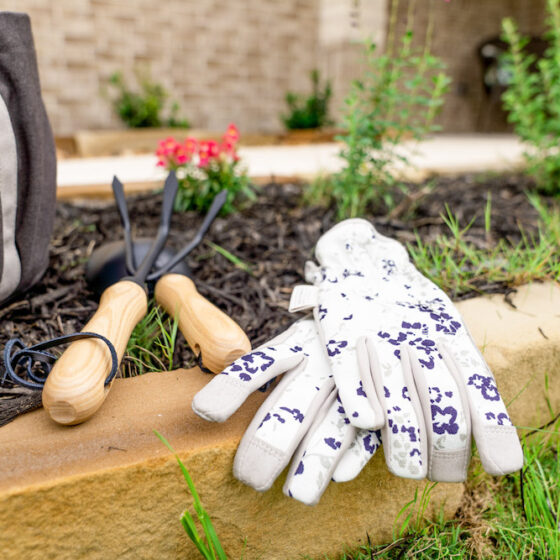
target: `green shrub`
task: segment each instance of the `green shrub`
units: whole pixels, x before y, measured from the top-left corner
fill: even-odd
[[[350,93],[345,100],[344,128],[345,132],[339,139],[345,143],[340,155],[345,164],[342,170],[329,177],[324,177],[312,184],[306,195],[309,201],[327,204],[336,203],[339,218],[354,217],[364,213],[367,207],[373,205],[384,205],[388,210],[394,206],[396,189],[406,190],[403,182],[397,178],[395,171],[399,164],[409,164],[407,156],[397,148],[406,139],[413,138],[420,141],[427,134],[438,129],[434,124],[434,119],[443,103],[443,96],[447,89],[450,80],[443,71],[443,63],[430,53],[429,46],[431,30],[430,23],[423,47],[413,46],[412,16],[407,23],[407,28],[401,38],[395,38],[396,17],[398,2],[393,2],[387,51],[378,55],[375,43],[369,42],[365,45],[366,70],[362,78],[353,82]]]
[[[505,59],[510,73],[510,84],[503,96],[504,107],[508,112],[508,119],[514,126],[515,131],[529,148],[526,152],[527,170],[536,180],[539,188],[548,194],[560,195],[560,152],[558,148],[560,136],[560,0],[547,0],[546,36],[551,44],[541,59],[536,61],[534,55],[527,54],[524,49],[528,39],[521,36],[514,21],[508,18],[502,21],[503,38],[510,47]]]
[[[167,126],[171,127],[188,128],[189,124],[187,119],[177,117],[180,108],[177,102],[172,103],[169,119],[163,119],[161,115],[163,111],[168,95],[165,89],[159,84],[154,82],[146,75],[136,74],[140,90],[136,92],[130,89],[121,72],[115,72],[110,78],[109,83],[117,90],[117,94],[112,103],[115,112],[124,123],[130,128],[142,128]]]
[[[228,190],[228,197],[221,211],[223,215],[233,212],[242,199],[254,199],[254,193],[246,172],[240,165],[240,161],[237,151],[237,143],[239,139],[239,133],[236,125],[230,124],[221,141],[199,141],[194,138],[187,138],[183,144],[170,137],[160,142],[156,154],[158,161],[157,165],[176,172],[179,184],[179,188],[175,202],[175,209],[179,211],[194,210],[205,214],[210,207],[215,196],[223,189]]]
[[[287,129],[291,130],[300,129],[315,129],[330,124],[328,117],[328,107],[332,92],[330,82],[327,81],[323,87],[320,86],[320,76],[319,71],[313,70],[310,74],[312,85],[312,92],[310,96],[306,98],[302,95],[288,92],[284,98],[289,109],[289,114],[281,117]]]

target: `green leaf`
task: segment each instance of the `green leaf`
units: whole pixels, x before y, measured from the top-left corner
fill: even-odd
[[[219,560],[228,560],[213,525],[208,514],[203,507],[198,494],[188,471],[183,463],[165,437],[155,430],[153,431],[160,440],[175,456],[193,499],[195,512],[204,532],[206,538],[206,542],[201,538],[195,524],[193,517],[188,511],[184,511],[180,519],[185,531],[190,539],[207,560],[216,560],[216,553]]]

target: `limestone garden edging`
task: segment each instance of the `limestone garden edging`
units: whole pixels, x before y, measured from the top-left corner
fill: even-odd
[[[101,411],[86,424],[68,428],[53,424],[42,409],[23,416],[0,429],[0,549],[6,559],[200,558],[199,554],[184,534],[178,516],[190,504],[176,461],[153,434],[154,428],[167,437],[183,459],[192,476],[229,557],[280,559],[340,553],[345,545],[354,546],[365,541],[367,532],[374,543],[391,541],[393,523],[400,509],[427,483],[396,478],[387,472],[381,452],[354,482],[330,485],[318,506],[310,508],[282,495],[282,476],[269,492],[261,494],[235,480],[231,473],[232,460],[241,435],[265,395],[253,395],[243,408],[224,424],[209,424],[193,414],[189,404],[194,394],[209,378],[195,369],[153,374],[117,381]],[[545,396],[555,412],[560,409],[560,285],[553,283],[525,285],[506,299],[500,294],[459,302],[458,307],[493,371],[512,418],[518,427],[538,427],[551,418]],[[463,485],[439,483],[431,492],[429,512],[433,514],[442,507],[447,517],[453,516],[461,498]]]

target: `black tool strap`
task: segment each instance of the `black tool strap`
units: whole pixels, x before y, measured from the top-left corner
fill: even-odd
[[[110,372],[105,381],[105,386],[111,383],[118,370],[118,360],[116,351],[112,343],[105,337],[99,334],[91,332],[80,332],[55,338],[26,348],[22,341],[16,338],[9,340],[5,347],[3,356],[5,368],[5,372],[2,382],[8,377],[14,383],[30,389],[42,389],[46,379],[58,357],[44,350],[60,345],[73,342],[77,340],[92,338],[98,339],[106,344],[111,355],[112,365]],[[29,380],[21,378],[15,371],[19,366],[26,368]],[[33,369],[36,363],[39,371]]]
[[[196,361],[197,365],[202,372],[205,373],[210,374],[214,374],[214,372],[209,369],[205,366],[204,366],[202,358],[202,353],[199,353],[196,357]]]

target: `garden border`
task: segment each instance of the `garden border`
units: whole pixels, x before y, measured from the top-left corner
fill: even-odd
[[[177,464],[151,431],[156,429],[168,438],[187,465],[230,557],[282,559],[307,555],[339,554],[343,547],[364,544],[367,532],[374,544],[392,539],[392,524],[399,510],[425,483],[396,478],[387,472],[380,453],[356,480],[343,484],[331,484],[318,506],[310,508],[281,495],[281,480],[268,492],[260,494],[236,481],[231,475],[231,464],[239,438],[264,395],[253,395],[242,409],[225,424],[208,424],[193,414],[188,403],[209,377],[195,370],[182,370],[117,381],[102,410],[89,423],[69,428],[52,424],[42,410],[29,413],[0,429],[0,519],[0,549],[7,552],[6,559],[27,558],[199,558],[177,520],[188,501]],[[545,424],[560,407],[560,286],[554,282],[523,286],[514,294],[486,296],[461,302],[457,305],[495,374],[515,425],[529,428]],[[462,494],[462,485],[438,484],[432,492],[429,512],[433,514],[443,505],[447,518],[454,513]]]

